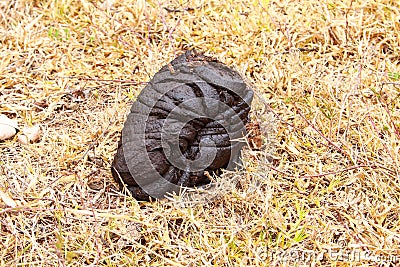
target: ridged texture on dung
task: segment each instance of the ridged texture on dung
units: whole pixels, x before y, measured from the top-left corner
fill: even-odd
[[[149,196],[153,198],[162,198],[166,193],[179,191],[179,186],[192,187],[206,184],[210,182],[209,178],[205,175],[205,171],[218,174],[221,168],[232,169],[239,163],[240,150],[244,143],[238,138],[243,138],[253,95],[252,91],[241,78],[239,74],[225,65],[213,59],[189,50],[165,66],[159,71],[142,91],[133,105],[124,126],[121,139],[112,166],[112,175],[121,185],[125,184],[134,197],[139,200],[148,200]]]

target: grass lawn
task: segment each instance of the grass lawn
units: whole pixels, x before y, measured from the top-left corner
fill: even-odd
[[[400,260],[400,2],[390,0],[299,1],[279,0],[200,1],[196,0],[147,1],[107,0],[101,2],[85,0],[2,0],[0,4],[0,113],[18,121],[20,128],[38,124],[42,133],[39,142],[25,145],[18,142],[18,135],[0,143],[0,266],[296,266],[395,266]],[[248,146],[243,152],[243,170],[225,173],[210,191],[173,197],[169,200],[141,203],[120,193],[111,175],[110,167],[125,118],[134,99],[149,80],[161,67],[186,50],[193,48],[211,55],[240,72],[255,91],[251,115],[254,126],[260,125],[261,150],[252,150]]]

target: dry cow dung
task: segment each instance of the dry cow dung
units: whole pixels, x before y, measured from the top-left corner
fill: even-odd
[[[248,121],[253,92],[243,80],[238,73],[217,60],[194,51],[188,51],[162,68],[149,82],[133,104],[124,126],[118,148],[112,164],[112,173],[114,178],[123,188],[127,188],[134,197],[139,200],[146,200],[163,198],[168,193],[178,193],[181,187],[195,187],[210,183],[209,174],[219,175],[222,169],[233,170],[240,162],[240,151],[244,144],[245,126]]]

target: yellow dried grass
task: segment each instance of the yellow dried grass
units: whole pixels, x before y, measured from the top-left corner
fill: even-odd
[[[40,125],[44,133],[38,144],[20,145],[15,138],[0,144],[0,266],[289,266],[293,265],[346,266],[391,265],[399,262],[400,231],[399,214],[400,188],[400,56],[400,4],[391,0],[368,1],[273,1],[110,1],[97,2],[84,0],[37,1],[0,1],[0,112],[19,121],[20,126]],[[115,152],[120,131],[131,102],[157,69],[189,47],[205,51],[240,71],[254,87],[258,96],[253,106],[253,119],[259,121],[264,131],[265,147],[260,151],[245,150],[244,171],[225,174],[238,182],[225,184],[226,191],[209,201],[194,205],[182,205],[182,199],[149,203],[140,203],[119,193],[110,175],[110,163]]]

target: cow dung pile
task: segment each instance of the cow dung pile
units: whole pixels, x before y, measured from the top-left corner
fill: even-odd
[[[249,114],[253,93],[251,89],[236,72],[219,61],[192,50],[179,56],[156,73],[139,95],[137,99],[133,104],[122,131],[122,135],[112,165],[112,174],[115,180],[124,188],[128,189],[134,198],[141,200],[148,200],[162,198],[169,193],[178,193],[181,187],[197,187],[210,183],[210,175],[219,175],[222,169],[233,170],[240,162],[240,152],[244,144],[245,126],[249,120]]]

